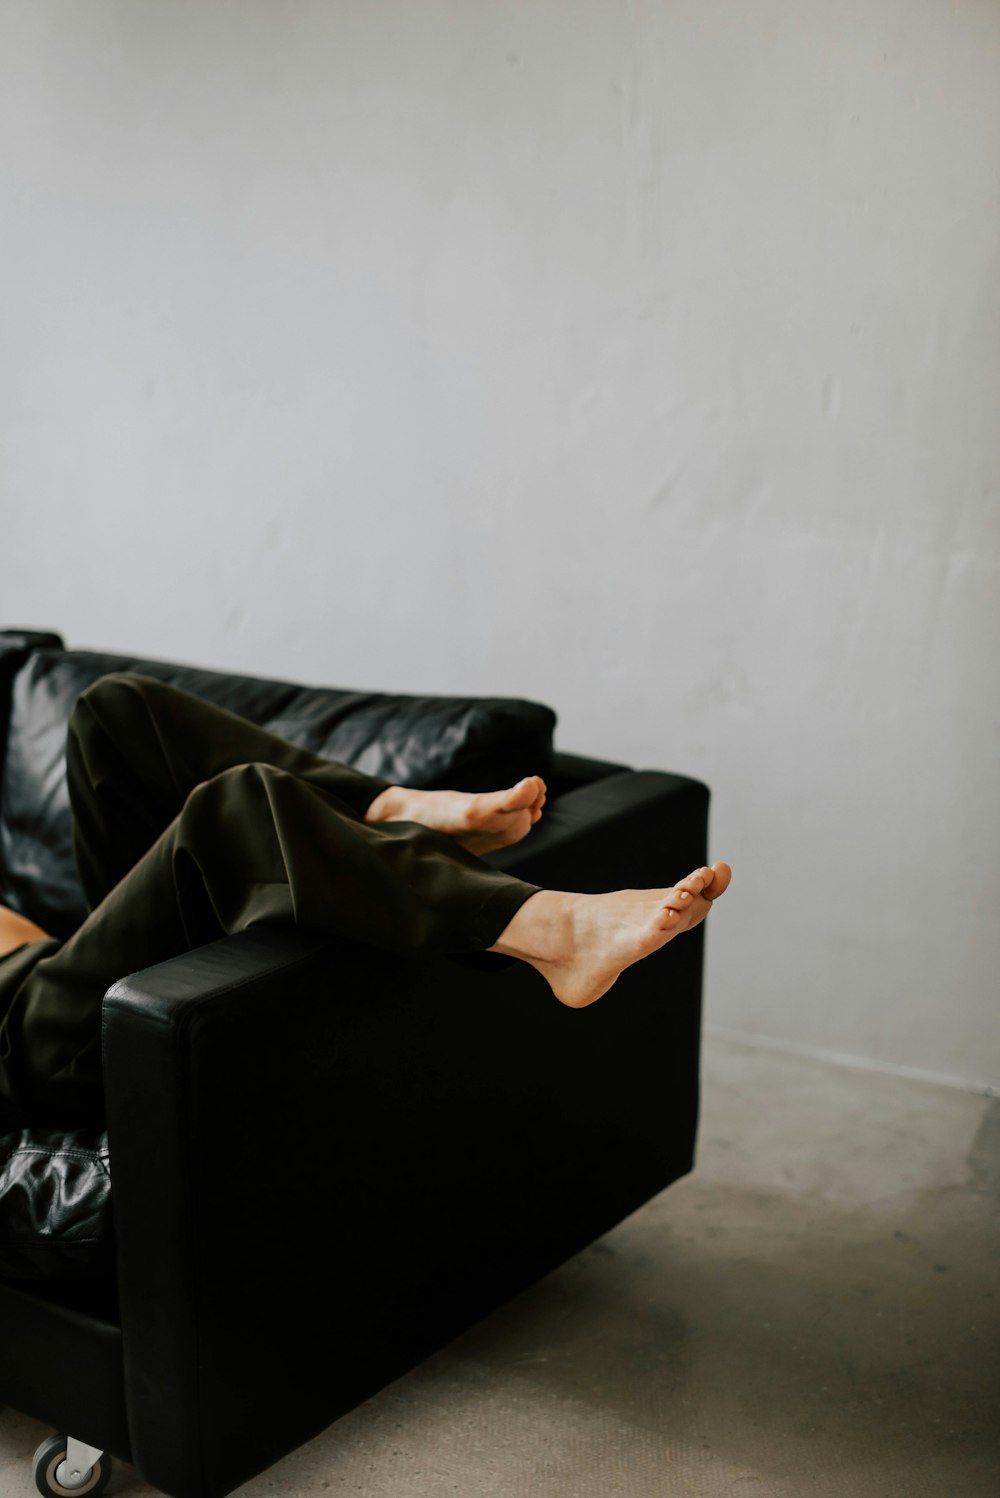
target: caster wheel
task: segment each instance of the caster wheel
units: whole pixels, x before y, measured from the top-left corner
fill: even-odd
[[[69,1475],[64,1466],[67,1454],[67,1437],[56,1435],[41,1443],[33,1457],[33,1474],[37,1490],[47,1498],[81,1498],[81,1494],[93,1495],[103,1492],[110,1480],[112,1464],[110,1457],[104,1452],[87,1471],[80,1474],[80,1480],[74,1484],[69,1482]]]

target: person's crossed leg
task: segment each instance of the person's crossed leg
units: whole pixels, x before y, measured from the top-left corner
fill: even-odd
[[[524,903],[489,950],[527,961],[546,978],[557,999],[573,1008],[585,1007],[607,992],[625,968],[662,947],[674,937],[699,925],[731,880],[731,867],[721,862],[695,871],[673,887],[648,890],[622,890],[596,896],[541,889]],[[448,791],[424,791],[394,786],[381,793],[367,810],[366,820],[374,822],[413,821],[451,836],[469,851],[480,854],[520,841],[542,815],[547,789],[541,776],[529,776],[504,791],[477,794]]]
[[[607,992],[625,968],[668,943],[672,938],[697,926],[730,883],[731,871],[725,862],[697,870],[674,886],[650,890],[624,890],[595,895],[541,889],[520,908],[489,950],[526,961],[544,976],[558,999],[571,1007],[585,1007]],[[480,854],[519,842],[540,819],[546,800],[546,785],[540,776],[529,776],[506,790],[484,793],[421,790],[393,785],[374,799],[364,818],[370,823],[413,822],[449,836],[468,851]],[[47,936],[43,930],[11,912],[3,912],[19,925],[3,949]]]
[[[563,1005],[583,1008],[606,993],[624,969],[698,924],[730,880],[728,865],[699,870],[670,888],[591,895],[547,889],[496,869],[478,855],[521,841],[543,814],[547,790],[541,777],[531,775],[504,791],[477,794],[404,788],[312,753],[190,693],[138,673],[108,673],[80,694],[67,732],[67,766],[75,859],[89,913],[75,933],[58,941],[11,911],[10,945],[38,943],[38,958],[18,961],[0,1031],[0,1100],[14,1117],[64,1124],[103,1115],[99,1019],[107,987],[121,977],[257,923],[286,923],[415,956],[497,954],[534,965]],[[0,954],[5,933],[0,909]]]

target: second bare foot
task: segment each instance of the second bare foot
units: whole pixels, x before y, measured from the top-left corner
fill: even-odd
[[[540,776],[529,776],[508,789],[495,792],[469,793],[448,790],[430,791],[394,786],[381,793],[368,808],[365,819],[370,822],[412,821],[451,836],[469,851],[479,855],[519,842],[541,817],[546,798],[546,785]]]

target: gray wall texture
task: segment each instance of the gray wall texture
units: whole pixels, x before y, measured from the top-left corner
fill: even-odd
[[[378,688],[534,695],[559,710],[563,747],[699,774],[714,788],[713,853],[735,864],[734,888],[711,921],[707,1018],[717,1026],[983,1085],[998,1084],[997,680],[989,649],[996,604],[1000,8],[983,0],[851,0],[837,8],[794,0],[503,0],[296,0],[4,1],[0,10],[0,273],[0,596],[4,623],[62,629],[70,642],[310,680]]]

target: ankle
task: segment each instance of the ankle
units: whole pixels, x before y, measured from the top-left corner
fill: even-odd
[[[573,934],[573,902],[576,897],[560,891],[540,890],[525,901],[489,950],[531,962],[554,962],[568,954],[572,948]]]

